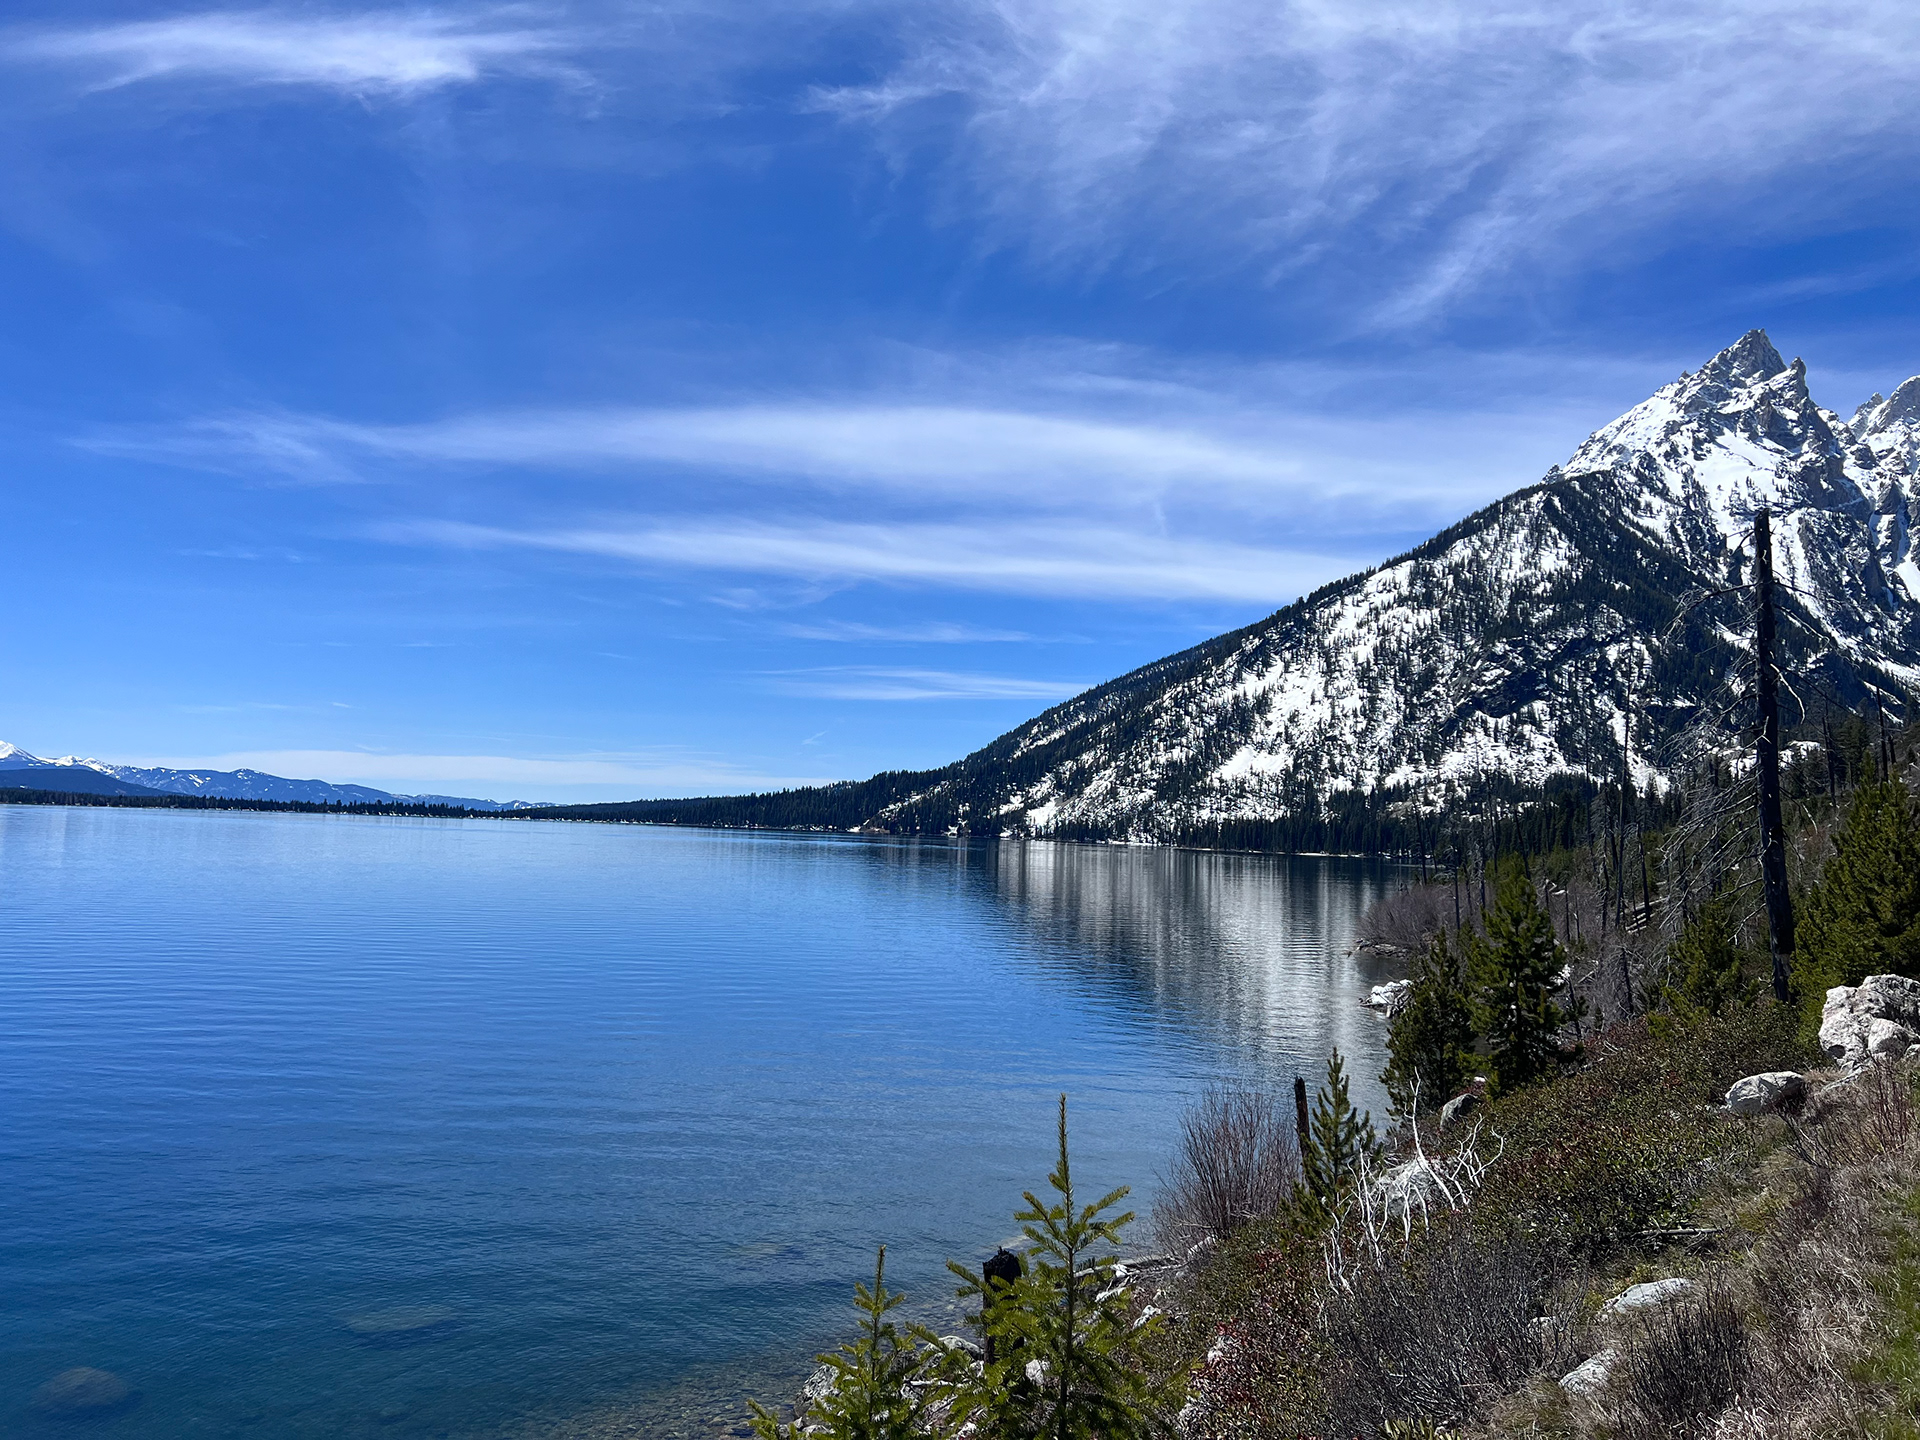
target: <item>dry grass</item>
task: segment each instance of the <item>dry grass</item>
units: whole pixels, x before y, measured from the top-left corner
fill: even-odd
[[[1890,1405],[1905,1407],[1888,1389],[1874,1357],[1900,1328],[1886,1284],[1902,1245],[1912,1246],[1912,1204],[1920,1189],[1920,1138],[1914,1129],[1913,1067],[1887,1065],[1827,1089],[1797,1122],[1775,1121],[1787,1143],[1768,1177],[1756,1244],[1710,1268],[1705,1298],[1647,1321],[1629,1344],[1607,1405],[1592,1408],[1580,1429],[1595,1436],[1712,1436],[1716,1440],[1863,1440],[1902,1433],[1887,1427]]]

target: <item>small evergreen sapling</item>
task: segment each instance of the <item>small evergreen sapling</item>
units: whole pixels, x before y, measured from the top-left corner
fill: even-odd
[[[1689,922],[1670,948],[1671,974],[1660,995],[1677,1019],[1687,1020],[1720,1015],[1737,1006],[1752,1001],[1757,991],[1756,983],[1744,974],[1744,960],[1736,932],[1733,898],[1725,893],[1712,897]]]
[[[1322,1207],[1330,1207],[1360,1179],[1364,1165],[1378,1157],[1380,1146],[1369,1114],[1358,1113],[1350,1100],[1349,1083],[1340,1053],[1335,1048],[1327,1065],[1327,1084],[1318,1090],[1310,1125],[1306,1150],[1302,1157],[1305,1185],[1312,1200]]]
[[[949,1267],[964,1282],[958,1294],[982,1302],[981,1322],[995,1355],[966,1386],[955,1411],[993,1440],[1129,1440],[1168,1433],[1168,1418],[1176,1407],[1175,1382],[1156,1381],[1143,1364],[1139,1347],[1156,1322],[1136,1323],[1128,1289],[1114,1274],[1121,1231],[1134,1214],[1108,1215],[1129,1192],[1122,1186],[1090,1205],[1078,1204],[1068,1160],[1066,1096],[1060,1096],[1057,1167],[1047,1178],[1058,1199],[1049,1206],[1029,1191],[1016,1217],[1029,1244],[1018,1279],[988,1288],[967,1269],[951,1262]]]
[[[1444,934],[1436,935],[1413,976],[1403,1007],[1392,1019],[1388,1043],[1389,1059],[1383,1078],[1396,1115],[1410,1120],[1417,1109],[1423,1114],[1441,1107],[1455,1094],[1469,1073],[1468,1058],[1475,1040],[1471,1004],[1459,962]]]
[[[826,1436],[826,1440],[918,1440],[926,1434],[928,1411],[934,1399],[934,1388],[916,1383],[951,1373],[957,1363],[939,1339],[923,1326],[909,1324],[904,1335],[886,1316],[906,1298],[902,1293],[887,1291],[884,1282],[885,1245],[878,1250],[873,1288],[857,1283],[854,1304],[864,1317],[859,1337],[834,1353],[816,1357],[835,1371],[833,1387],[785,1427],[757,1402],[751,1402],[753,1431],[760,1440],[797,1440],[804,1435]]]
[[[1474,990],[1474,1019],[1487,1045],[1490,1094],[1498,1096],[1535,1082],[1551,1072],[1557,1057],[1559,1031],[1570,1015],[1553,1001],[1564,965],[1564,953],[1553,933],[1551,921],[1540,906],[1530,879],[1515,869],[1500,881],[1493,909],[1485,917],[1486,935],[1468,937],[1468,971]]]

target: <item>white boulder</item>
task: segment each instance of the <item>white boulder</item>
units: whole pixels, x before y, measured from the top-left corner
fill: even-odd
[[[801,1392],[801,1403],[797,1408],[803,1412],[814,1404],[822,1402],[836,1390],[839,1372],[833,1365],[821,1364],[812,1371]]]
[[[1694,1281],[1681,1277],[1671,1278],[1633,1285],[1603,1305],[1600,1314],[1607,1319],[1656,1308],[1691,1295],[1698,1289]]]
[[[1795,1072],[1779,1071],[1751,1075],[1736,1082],[1727,1093],[1726,1104],[1734,1115],[1753,1116],[1796,1107],[1805,1099],[1809,1089],[1805,1077]]]
[[[1595,1355],[1560,1379],[1559,1384],[1568,1394],[1583,1398],[1593,1398],[1605,1389],[1611,1377],[1612,1371],[1619,1358],[1616,1351],[1609,1349]]]
[[[1902,1057],[1915,1042],[1916,1036],[1911,1029],[1897,1021],[1884,1018],[1874,1018],[1868,1022],[1866,1029],[1866,1047],[1868,1054],[1877,1058],[1896,1059]]]
[[[1872,1057],[1896,1058],[1920,1041],[1920,982],[1896,975],[1872,975],[1856,987],[1835,986],[1826,993],[1819,1033],[1819,1046],[1829,1058],[1851,1069],[1866,1065]]]
[[[1405,1006],[1414,984],[1409,980],[1399,980],[1371,987],[1367,1005],[1391,1018],[1398,1014]]]

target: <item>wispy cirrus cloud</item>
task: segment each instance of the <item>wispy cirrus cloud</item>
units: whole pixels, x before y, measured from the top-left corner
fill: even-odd
[[[101,89],[165,79],[245,85],[310,86],[357,94],[409,95],[498,76],[535,76],[581,84],[585,74],[568,61],[588,44],[588,36],[537,20],[540,13],[523,8],[480,7],[464,11],[365,10],[330,14],[284,8],[190,13],[159,19],[18,32],[0,48],[7,60],[67,66]]]
[[[840,643],[921,644],[960,644],[1026,642],[1037,638],[1024,631],[996,629],[957,622],[929,622],[914,624],[880,624],[835,620],[800,624],[784,624],[775,627],[779,632],[792,638]]]
[[[1059,681],[932,669],[861,666],[841,666],[777,672],[769,678],[773,687],[781,692],[820,698],[880,701],[973,700],[1064,700],[1084,691],[1093,682]]]
[[[169,429],[98,433],[79,442],[97,451],[309,484],[382,485],[364,504],[390,511],[373,533],[410,544],[559,552],[830,588],[860,581],[1010,594],[1278,603],[1358,567],[1540,474],[1610,411],[1573,398],[1618,376],[1541,378],[1539,365],[1497,359],[1491,368],[1525,377],[1527,411],[1504,408],[1499,396],[1444,411],[1381,405],[1389,385],[1432,397],[1432,377],[1173,367],[1058,347],[1037,356],[918,358],[934,377],[907,376],[866,392],[722,404],[495,410],[414,423],[374,424],[286,412],[229,413]],[[391,516],[391,493],[407,496],[416,518]]]
[[[667,464],[859,486],[974,493],[983,485],[1032,493],[1035,485],[1100,475],[1108,488],[1133,492],[1197,478],[1231,488],[1300,482],[1305,471],[1300,454],[1269,435],[1211,434],[1170,424],[958,404],[827,402],[664,408],[625,407],[484,414],[416,425],[372,426],[290,415],[244,415],[206,420],[173,435],[95,440],[95,448],[174,454],[183,459],[237,457],[292,476],[326,482],[356,478],[368,461],[407,461],[574,469]]]
[[[813,104],[871,132],[903,168],[946,154],[950,209],[1052,262],[1136,266],[1199,250],[1282,273],[1350,271],[1355,282],[1327,297],[1387,324],[1422,319],[1521,269],[1537,276],[1655,238],[1662,227],[1708,227],[1739,214],[1742,239],[1834,231],[1887,220],[1886,175],[1920,158],[1920,11],[1901,0],[1397,0],[1362,6],[1331,0],[1190,0],[934,0],[903,19],[900,59],[869,81],[816,89]]]
[[[388,523],[374,533],[393,541],[445,548],[527,549],[605,557],[656,566],[847,582],[870,581],[1031,595],[1279,603],[1356,568],[1350,559],[1202,538],[1179,538],[1089,526],[1014,522],[886,523],[807,520],[773,523],[721,517],[622,525],[615,519],[590,528],[523,529],[434,520]]]

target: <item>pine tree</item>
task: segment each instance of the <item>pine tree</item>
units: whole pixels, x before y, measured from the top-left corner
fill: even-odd
[[[1475,1039],[1471,1006],[1459,963],[1444,934],[1436,935],[1412,977],[1412,985],[1399,1012],[1392,1018],[1388,1043],[1389,1059],[1383,1078],[1396,1115],[1407,1118],[1439,1108],[1457,1091],[1468,1073],[1468,1058]]]
[[[1129,1192],[1122,1186],[1088,1206],[1078,1204],[1069,1165],[1066,1096],[1060,1096],[1057,1167],[1047,1178],[1058,1199],[1049,1206],[1029,1191],[1016,1217],[1028,1242],[1019,1278],[990,1290],[961,1265],[948,1265],[963,1282],[959,1294],[982,1302],[981,1321],[995,1356],[963,1390],[954,1417],[969,1419],[994,1440],[1127,1440],[1165,1433],[1176,1399],[1171,1385],[1151,1378],[1137,1348],[1153,1332],[1153,1322],[1135,1324],[1129,1291],[1114,1274],[1121,1231],[1134,1214],[1107,1215]]]
[[[887,1291],[884,1282],[885,1245],[878,1250],[873,1288],[857,1283],[854,1304],[864,1317],[859,1337],[836,1352],[815,1357],[835,1371],[833,1387],[786,1427],[756,1402],[751,1402],[753,1431],[760,1440],[799,1440],[802,1435],[826,1436],[826,1440],[917,1440],[924,1435],[934,1389],[915,1383],[958,1371],[957,1361],[935,1335],[923,1326],[909,1325],[904,1335],[886,1316],[906,1298],[902,1293]]]
[[[1556,1057],[1558,1032],[1569,1015],[1552,1001],[1564,965],[1563,952],[1554,935],[1550,919],[1541,908],[1530,879],[1513,869],[1500,881],[1492,911],[1485,916],[1486,937],[1468,937],[1468,972],[1474,991],[1473,1007],[1476,1026],[1487,1042],[1490,1094],[1498,1096],[1529,1084],[1549,1073]]]
[[[1799,924],[1799,984],[1808,1004],[1816,1010],[1827,986],[1858,983],[1872,973],[1895,973],[1920,977],[1920,807],[1899,780],[1859,787],[1846,824],[1834,837],[1835,852],[1805,902]]]
[[[1328,1208],[1361,1177],[1363,1164],[1377,1157],[1380,1147],[1369,1115],[1357,1112],[1351,1102],[1343,1058],[1335,1048],[1327,1065],[1327,1084],[1318,1090],[1302,1161],[1306,1189],[1313,1202]]]
[[[1712,897],[1690,921],[1669,950],[1671,977],[1660,993],[1671,1011],[1682,1019],[1721,1014],[1754,998],[1757,984],[1743,973],[1744,958],[1735,932],[1733,898],[1724,894]]]

